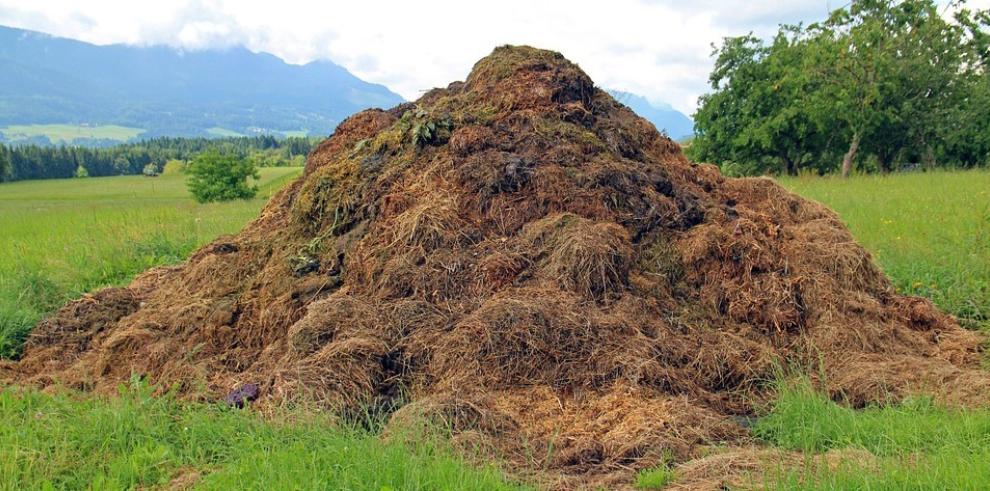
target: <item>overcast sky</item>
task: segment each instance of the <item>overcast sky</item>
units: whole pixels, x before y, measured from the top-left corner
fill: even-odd
[[[642,94],[654,102],[666,102],[688,115],[694,111],[698,96],[706,91],[712,42],[753,31],[759,35],[772,35],[778,24],[820,20],[829,9],[845,5],[841,0],[702,0],[690,2],[661,0],[560,1],[516,0],[477,2],[447,0],[389,1],[367,0],[331,1],[273,0],[0,0],[0,24],[35,30],[94,43],[166,44],[189,50],[237,45],[277,55],[293,64],[328,58],[366,80],[384,84],[407,99],[415,99],[425,90],[464,78],[475,61],[501,44],[525,44],[556,50],[579,64],[600,86]],[[990,0],[974,0],[972,6],[990,5]]]

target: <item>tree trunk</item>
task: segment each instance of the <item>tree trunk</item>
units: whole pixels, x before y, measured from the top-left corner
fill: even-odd
[[[853,161],[857,153],[861,138],[859,133],[854,133],[850,146],[843,158],[842,165],[842,178],[848,178],[852,168]]]
[[[931,145],[926,145],[925,150],[922,157],[924,168],[927,170],[933,170],[936,165],[936,161],[933,149]]]
[[[787,175],[793,176],[797,174],[797,167],[795,162],[787,156],[782,157],[784,165],[784,169]]]
[[[892,160],[884,151],[880,151],[876,154],[880,170],[884,174],[888,174],[892,170],[891,165]]]

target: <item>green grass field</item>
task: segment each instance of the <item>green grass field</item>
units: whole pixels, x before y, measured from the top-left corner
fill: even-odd
[[[867,408],[859,411],[840,406],[812,390],[803,379],[782,386],[774,408],[754,426],[753,433],[757,438],[784,449],[804,452],[808,462],[803,468],[783,470],[759,479],[781,489],[905,490],[910,489],[943,490],[985,489],[990,480],[990,409],[965,410],[942,408],[925,399],[911,400],[892,406]],[[848,454],[856,457],[839,462],[836,469],[814,463],[812,457],[831,450],[860,452]]]
[[[208,404],[180,403],[169,398],[151,398],[146,388],[137,383],[114,399],[67,393],[51,395],[7,387],[0,394],[0,489],[46,489],[166,487],[172,480],[196,477],[197,488],[308,489],[494,489],[514,487],[495,467],[473,467],[451,452],[442,441],[427,437],[398,443],[382,440],[371,431],[341,426],[329,418],[298,408],[265,420],[250,411],[232,411]],[[0,184],[0,345],[7,355],[14,353],[27,328],[66,299],[105,285],[120,284],[150,266],[179,261],[197,246],[220,234],[234,232],[256,215],[268,194],[298,173],[299,169],[263,168],[258,200],[197,206],[188,195],[181,176],[104,178]],[[856,411],[837,405],[800,383],[782,384],[779,399],[755,425],[753,435],[766,444],[809,455],[807,466],[753,477],[755,482],[779,489],[978,489],[990,480],[990,410],[951,410],[920,400]],[[784,186],[834,208],[902,291],[927,296],[974,328],[987,325],[990,314],[990,171],[967,171],[856,177],[847,181],[829,178],[783,179]],[[816,464],[813,455],[845,448],[867,453],[871,458],[851,460],[831,469]],[[662,466],[640,474],[635,484],[647,490],[677,481],[677,469]]]
[[[862,176],[851,179],[810,177],[783,179],[781,183],[798,194],[824,203],[837,212],[861,244],[868,248],[900,292],[929,297],[942,308],[956,315],[970,327],[990,322],[990,171],[915,173],[884,176]]]
[[[138,273],[153,266],[180,261],[196,247],[222,234],[235,232],[257,214],[271,193],[300,173],[300,168],[262,168],[258,197],[251,200],[201,205],[194,202],[188,192],[182,175],[165,175],[155,178],[137,176],[13,182],[0,185],[0,229],[4,232],[0,245],[0,356],[8,357],[16,353],[26,333],[42,316],[67,300],[101,287],[122,284]]]
[[[47,136],[53,144],[70,143],[75,139],[82,138],[117,140],[123,142],[136,137],[146,131],[144,129],[114,125],[85,126],[81,125],[57,124],[35,124],[31,125],[12,125],[0,128],[0,132],[9,141],[14,141],[31,138],[37,136]]]
[[[151,397],[150,389],[137,382],[114,398],[82,397],[71,394],[45,395],[32,391],[0,390],[0,490],[90,489],[101,490],[145,489],[185,489],[178,484],[184,479],[204,490],[254,489],[263,490],[299,489],[400,490],[521,489],[507,482],[495,467],[470,467],[437,436],[400,434],[385,443],[369,430],[340,425],[325,414],[299,410],[267,422],[250,411],[214,406],[181,404],[169,397]]]
[[[305,129],[301,129],[299,130],[291,130],[281,131],[281,134],[287,138],[291,137],[295,137],[304,138],[309,136],[309,131]]]

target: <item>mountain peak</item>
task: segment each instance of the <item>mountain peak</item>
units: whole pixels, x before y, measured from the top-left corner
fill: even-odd
[[[608,92],[619,102],[633,109],[636,113],[650,121],[660,130],[664,131],[670,136],[676,139],[680,139],[692,135],[694,131],[693,121],[686,115],[678,111],[666,102],[652,102],[643,96],[621,90],[609,90]]]

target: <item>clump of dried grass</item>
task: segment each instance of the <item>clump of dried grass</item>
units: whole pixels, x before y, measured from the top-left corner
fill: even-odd
[[[552,215],[527,225],[522,232],[522,238],[528,243],[540,274],[563,288],[595,298],[621,293],[628,284],[628,273],[634,256],[627,231],[623,227],[607,222],[594,222],[572,214]]]

